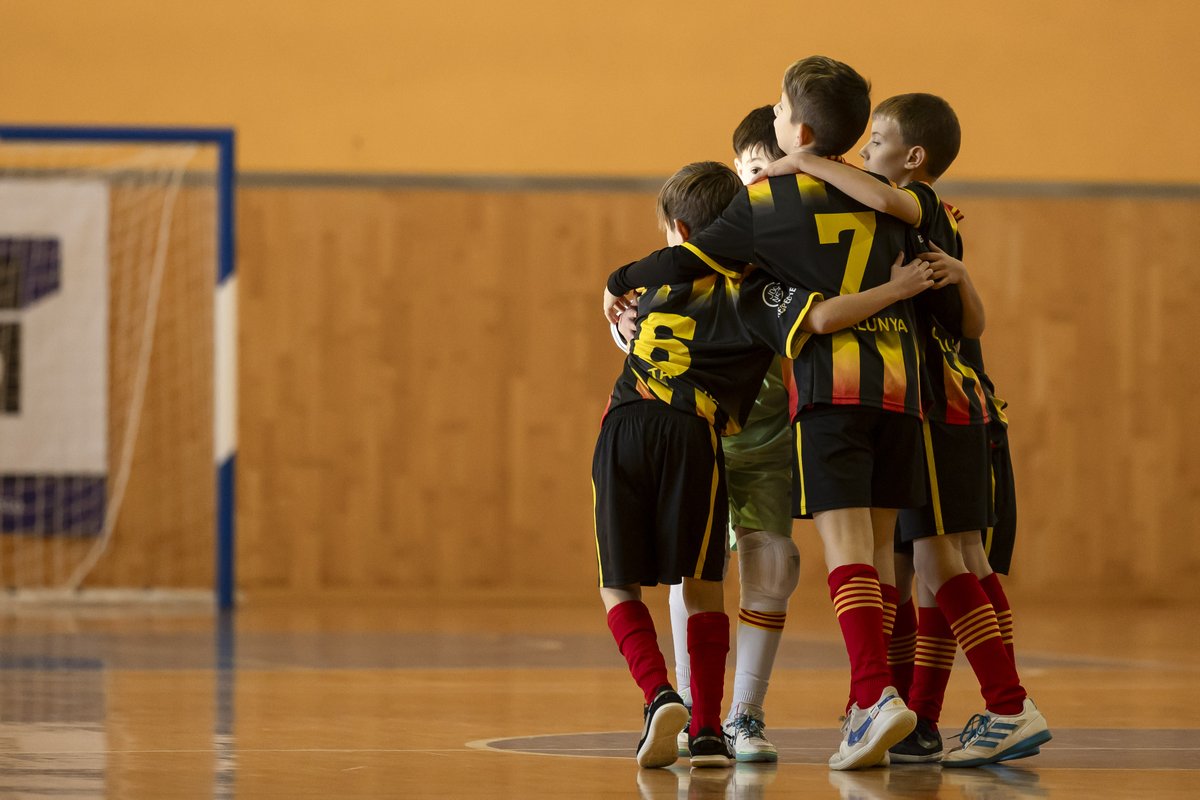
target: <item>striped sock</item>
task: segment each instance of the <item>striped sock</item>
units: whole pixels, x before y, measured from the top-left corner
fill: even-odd
[[[920,717],[936,723],[940,718],[945,692],[954,662],[957,647],[953,632],[940,609],[935,607],[919,607],[911,685],[908,701],[909,708]]]
[[[658,689],[669,684],[664,658],[658,646],[653,620],[647,607],[640,601],[627,601],[612,607],[607,616],[608,624],[620,651],[627,662],[631,675],[644,694],[646,705],[652,703]]]
[[[1005,649],[996,614],[977,578],[967,571],[950,579],[936,593],[937,602],[954,632],[955,637],[975,672],[988,711],[1001,715],[1013,715],[1022,712],[1026,692],[1021,685],[1012,660]]]
[[[892,638],[896,619],[899,594],[897,586],[880,583],[883,619],[883,631],[885,646],[889,646]]]
[[[1015,664],[1015,653],[1013,627],[1013,616],[1009,602],[1000,582],[998,574],[993,572],[979,581],[995,610],[1005,648]]]
[[[917,617],[914,603],[911,598],[897,608],[895,624],[888,648],[888,663],[892,676],[893,684],[902,698],[907,702],[913,678],[913,664],[917,643]]]
[[[887,666],[887,651],[883,636],[883,604],[878,575],[874,567],[868,564],[850,564],[838,567],[829,573],[828,582],[835,612],[842,632],[851,668],[851,687],[853,695],[860,708],[868,708],[878,701],[891,676]]]
[[[736,714],[739,703],[762,707],[769,684],[769,679],[777,653],[786,619],[786,611],[763,611],[741,608],[739,612],[736,663],[730,716]]]

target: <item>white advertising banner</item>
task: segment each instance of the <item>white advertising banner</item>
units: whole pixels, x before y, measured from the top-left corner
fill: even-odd
[[[0,514],[1,530],[44,530],[48,520],[63,520],[73,516],[55,508],[85,489],[93,507],[97,481],[102,492],[108,461],[108,242],[109,194],[104,182],[74,179],[40,180],[0,178]],[[94,529],[94,521],[82,526]]]

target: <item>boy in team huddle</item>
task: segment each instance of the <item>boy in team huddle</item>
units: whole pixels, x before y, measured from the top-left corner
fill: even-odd
[[[932,185],[956,158],[960,140],[959,121],[948,103],[932,94],[914,93],[889,98],[875,108],[869,140],[860,153],[866,169],[890,179],[890,186],[851,166],[799,152],[770,166],[767,174],[807,173],[875,208],[914,225],[937,251],[930,255],[937,287],[954,285],[964,309],[961,338],[925,314],[918,318],[924,344],[923,362],[930,372],[923,383],[926,414],[924,425],[927,501],[922,507],[901,511],[896,542],[899,607],[889,655],[897,687],[919,719],[915,731],[890,751],[892,762],[940,761],[947,767],[975,766],[1034,755],[1051,736],[1044,719],[1019,682],[1012,651],[1012,617],[1008,602],[988,559],[1006,573],[1015,533],[1015,510],[1003,405],[984,374],[978,338],[984,328],[984,307],[961,261],[960,212],[940,200]],[[957,640],[980,681],[987,712],[972,719],[960,737],[961,745],[944,754],[937,724]],[[914,567],[918,583],[919,619],[910,600]]]
[[[898,299],[850,328],[818,326],[793,363],[798,409],[794,418],[796,475],[794,502],[801,515],[813,516],[824,545],[831,595],[850,659],[854,703],[843,727],[843,741],[829,761],[833,769],[857,769],[884,763],[888,750],[915,729],[916,719],[892,687],[885,645],[881,583],[894,586],[891,544],[897,509],[919,506],[924,500],[918,341],[913,303]],[[614,299],[640,286],[740,275],[751,261],[808,297],[854,299],[889,282],[894,254],[916,251],[911,228],[806,175],[770,178],[738,193],[719,219],[684,244],[659,251],[610,275],[606,297]],[[795,62],[785,74],[775,125],[777,142],[784,151],[838,157],[857,141],[870,117],[869,84],[848,66],[822,56]],[[960,334],[961,304],[954,293],[939,292],[931,304],[954,335]]]
[[[761,271],[694,274],[676,284],[642,285],[635,328],[626,334],[629,355],[605,413],[593,463],[596,535],[601,592],[613,636],[645,698],[644,725],[636,756],[641,767],[667,766],[677,758],[676,736],[688,721],[688,709],[669,683],[649,611],[641,601],[641,585],[681,582],[687,611],[686,636],[690,673],[687,679],[692,701],[687,747],[692,766],[728,766],[731,757],[718,721],[730,627],[722,605],[727,505],[721,436],[742,430],[774,354],[795,355],[813,331],[846,327],[931,286],[929,265],[918,261],[903,267],[899,256],[890,268],[886,282],[867,291],[822,302],[818,296],[786,289]],[[682,244],[712,223],[740,186],[728,168],[710,161],[686,166],[665,184],[659,198],[659,215],[670,245]],[[605,313],[613,323],[633,300],[605,292]]]
[[[721,728],[720,714],[730,623],[723,609],[722,582],[726,556],[727,499],[720,436],[742,428],[775,352],[793,352],[805,339],[798,325],[808,308],[808,298],[783,290],[764,275],[712,272],[675,282],[642,285],[635,335],[604,415],[593,462],[596,543],[601,592],[611,631],[645,699],[644,726],[636,757],[642,767],[665,767],[677,760],[677,736],[688,722],[690,712],[669,681],[650,613],[641,600],[641,586],[681,583],[688,611],[686,639],[690,666],[689,686],[692,703],[688,747],[693,767],[729,766],[730,757]],[[735,173],[714,161],[688,165],[667,181],[659,195],[659,214],[669,244],[680,244],[709,225],[742,186]]]
[[[740,762],[776,761],[778,751],[765,734],[764,704],[785,621],[789,598],[798,584],[801,556],[791,536],[791,442],[788,390],[791,368],[789,360],[777,356],[770,365],[743,429],[723,439],[729,511],[731,549],[736,550],[740,589],[733,696],[723,729],[735,759]],[[744,185],[754,183],[770,163],[784,155],[775,142],[772,106],[766,105],[749,112],[733,133],[734,168]],[[670,604],[677,681],[686,687],[690,670],[686,647],[681,646],[688,618],[680,587],[671,587]],[[691,698],[681,690],[686,703]]]

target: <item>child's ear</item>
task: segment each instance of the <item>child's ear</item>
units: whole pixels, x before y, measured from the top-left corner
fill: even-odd
[[[917,169],[923,165],[927,159],[927,154],[922,146],[917,145],[910,148],[906,157],[906,161],[904,167],[909,170],[913,170]]]
[[[805,147],[813,143],[816,138],[813,129],[805,123],[800,123],[797,133],[796,139],[794,143],[796,150]]]
[[[690,230],[687,224],[683,220],[674,220],[677,230],[682,240],[686,241],[690,239]]]

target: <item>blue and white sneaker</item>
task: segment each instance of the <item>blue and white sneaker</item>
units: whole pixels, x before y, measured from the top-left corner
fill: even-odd
[[[917,717],[901,700],[895,688],[889,686],[884,689],[879,700],[868,709],[860,709],[856,703],[842,725],[843,739],[838,751],[829,758],[829,768],[836,770],[848,770],[869,768],[882,764],[888,756],[889,748],[901,741],[916,727]]]
[[[1026,697],[1022,713],[1015,715],[998,715],[987,712],[973,716],[958,738],[962,744],[944,755],[942,762],[943,767],[974,767],[1027,757],[1040,752],[1040,745],[1050,741],[1052,737],[1044,717],[1030,699]]]

